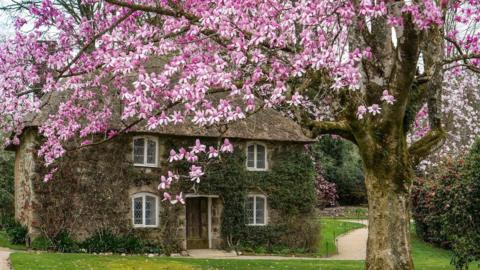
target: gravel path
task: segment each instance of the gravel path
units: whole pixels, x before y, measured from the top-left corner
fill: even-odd
[[[326,259],[335,260],[365,260],[366,256],[366,250],[368,234],[368,228],[367,227],[363,228],[357,229],[345,234],[337,237],[337,246],[338,254],[332,256]],[[369,223],[365,220],[344,220],[350,222],[360,223],[366,225]]]
[[[337,237],[337,244],[338,254],[332,256],[327,258],[300,257],[280,256],[238,256],[234,253],[229,253],[224,251],[207,249],[205,250],[193,250],[189,251],[190,257],[208,259],[228,259],[251,260],[329,260],[365,260],[366,256],[366,246],[368,234],[368,230],[366,226],[365,228],[356,229],[346,234]],[[366,225],[368,225],[367,220],[342,220],[340,221],[359,223]]]
[[[0,270],[10,270],[9,256],[11,252],[9,249],[1,248],[0,249]]]

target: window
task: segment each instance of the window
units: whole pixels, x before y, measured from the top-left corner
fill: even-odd
[[[266,225],[267,213],[266,197],[262,195],[248,195],[246,203],[247,225]]]
[[[157,164],[157,139],[153,137],[135,137],[133,141],[133,159],[134,165],[140,166],[144,166],[155,167]]]
[[[133,226],[138,228],[139,227],[158,227],[158,197],[155,195],[147,193],[137,193],[132,198],[132,216]]]
[[[247,169],[250,170],[258,170],[260,171],[267,170],[267,150],[265,145],[257,143],[247,144]]]

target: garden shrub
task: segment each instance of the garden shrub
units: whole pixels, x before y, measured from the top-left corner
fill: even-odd
[[[31,243],[31,248],[35,250],[43,250],[45,251],[50,250],[54,250],[54,243],[48,238],[44,236],[42,236],[35,238]]]
[[[123,235],[118,235],[114,234],[111,230],[107,229],[103,229],[96,232],[80,244],[80,246],[90,253],[104,253],[108,252],[117,253],[127,253],[131,254],[152,253],[161,253],[162,249],[157,245],[154,244],[149,241],[143,240],[137,236],[132,233],[130,233]]]
[[[25,244],[28,231],[27,227],[22,225],[19,223],[15,221],[11,221],[6,225],[5,229],[9,239],[10,243],[15,244]]]
[[[107,229],[102,229],[97,231],[84,241],[82,242],[81,247],[85,249],[90,253],[99,253],[112,252],[117,250],[117,238],[111,230]]]
[[[71,253],[78,252],[80,249],[78,243],[72,239],[71,235],[66,231],[61,231],[53,240],[53,246],[56,251],[67,253]]]
[[[478,139],[464,160],[446,160],[433,172],[428,175],[428,179],[418,179],[413,189],[413,216],[415,220],[417,235],[426,241],[445,247],[451,248],[453,252],[452,262],[457,269],[467,269],[469,263],[480,259],[480,141]]]

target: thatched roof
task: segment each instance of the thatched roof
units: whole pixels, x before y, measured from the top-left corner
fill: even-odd
[[[172,124],[165,126],[158,126],[155,130],[150,130],[145,127],[144,121],[139,124],[132,130],[136,132],[145,132],[176,136],[211,137],[221,137],[255,140],[280,141],[306,143],[313,141],[304,135],[299,125],[279,112],[273,109],[265,108],[249,116],[245,119],[230,123],[226,126],[226,130],[222,135],[219,128],[215,126],[209,127],[200,127],[192,123],[188,120],[182,123],[176,125]],[[59,93],[53,93],[45,95],[44,99],[48,99],[48,103],[43,107],[40,113],[29,117],[26,121],[25,127],[38,127],[47,120],[50,115],[56,112],[59,105],[67,99],[65,94]],[[126,125],[120,121],[120,109],[118,112],[114,112],[110,126],[111,129],[122,129]],[[218,100],[221,96],[217,93],[213,100]]]
[[[141,123],[135,128],[134,132],[145,132],[176,136],[213,137],[222,137],[243,139],[293,142],[306,143],[312,142],[312,140],[304,135],[299,125],[279,112],[272,109],[263,109],[249,116],[245,119],[228,124],[226,131],[222,135],[218,127],[205,127],[201,128],[188,121],[177,125],[160,126],[154,130],[149,130],[145,128],[145,124]],[[54,93],[48,93],[42,97],[44,105],[40,113],[27,117],[25,127],[38,127],[47,120],[50,115],[54,114],[57,110],[59,105],[68,99],[68,93],[52,92]],[[147,71],[154,72],[162,69],[167,60],[158,58],[149,61],[146,65]],[[121,129],[125,127],[120,118],[121,105],[118,105],[111,122],[110,129]],[[226,95],[217,93],[212,98],[212,102],[216,102]],[[181,111],[181,108],[176,109]]]

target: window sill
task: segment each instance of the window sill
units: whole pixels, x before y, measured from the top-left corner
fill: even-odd
[[[158,165],[156,164],[133,164],[134,167],[143,168],[158,168]]]
[[[264,169],[252,168],[248,168],[247,166],[247,171],[254,171],[261,172],[264,171],[262,172],[268,171],[268,169]]]
[[[156,225],[133,225],[133,228],[136,229],[150,229],[157,228],[160,226]]]
[[[246,226],[267,226],[267,224],[246,224]]]

